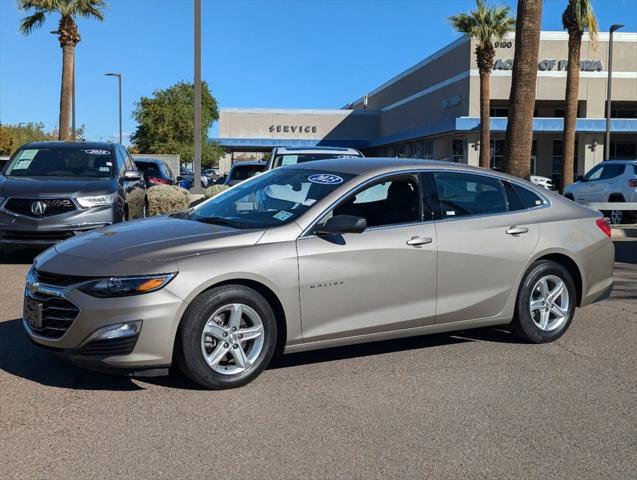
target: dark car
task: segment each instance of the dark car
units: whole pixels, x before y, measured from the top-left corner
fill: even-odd
[[[139,171],[142,172],[147,188],[158,185],[174,185],[177,183],[174,175],[171,169],[163,160],[150,158],[137,158],[134,161]]]
[[[225,185],[232,186],[263,172],[267,166],[267,162],[259,161],[246,161],[244,162],[239,162],[234,164],[231,169],[225,182]]]
[[[0,248],[11,246],[47,246],[95,228],[134,218],[145,217],[147,209],[146,188],[142,177],[126,148],[118,144],[85,142],[38,142],[23,145],[13,155],[0,174]]]
[[[180,174],[178,178],[179,183],[183,188],[190,189],[194,184],[194,173],[192,170],[182,167],[180,170]],[[201,187],[205,188],[209,186],[209,180],[202,172],[201,177]]]

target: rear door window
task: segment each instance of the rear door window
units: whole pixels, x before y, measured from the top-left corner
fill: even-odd
[[[499,179],[487,176],[456,172],[436,172],[434,176],[439,199],[442,219],[466,216],[502,213],[507,211],[506,199],[503,186]]]
[[[503,182],[505,188],[509,211],[518,211],[533,208],[545,204],[545,201],[540,196],[528,189],[517,184],[506,181]]]

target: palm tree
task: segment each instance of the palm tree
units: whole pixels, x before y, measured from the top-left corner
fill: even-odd
[[[450,22],[455,30],[468,35],[477,41],[475,51],[480,77],[480,168],[490,168],[490,76],[494,64],[495,50],[493,40],[501,40],[506,33],[512,30],[516,21],[510,17],[510,7],[497,7],[487,6],[484,0],[476,0],[477,9],[467,14],[460,14],[450,17]]]
[[[19,29],[24,35],[28,35],[35,29],[43,25],[48,15],[55,13],[60,15],[58,30],[52,33],[57,33],[63,53],[63,59],[59,119],[59,140],[69,140],[69,122],[74,74],[74,48],[80,42],[81,38],[74,18],[78,16],[86,18],[93,18],[103,21],[106,4],[104,0],[18,0],[18,8],[23,11],[34,10],[32,14],[21,20]]]
[[[574,152],[579,90],[580,60],[582,37],[585,28],[589,31],[591,44],[594,48],[598,31],[598,25],[590,0],[569,0],[567,6],[562,15],[562,25],[568,32],[569,37],[568,44],[568,58],[563,136],[562,181],[562,189],[573,182],[574,168]]]
[[[533,135],[533,122],[535,102],[538,56],[541,26],[542,0],[518,0],[517,11],[514,61],[512,75],[512,82],[509,100],[509,110],[506,133],[504,152],[505,172],[523,178],[529,178],[531,159]]]

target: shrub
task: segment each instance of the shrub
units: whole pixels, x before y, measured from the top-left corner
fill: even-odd
[[[207,187],[204,191],[204,196],[206,199],[211,198],[219,194],[230,187],[226,186],[228,185],[223,185],[219,184],[221,185],[213,185],[209,187]]]
[[[189,205],[188,200],[188,191],[180,187],[172,185],[160,185],[151,187],[147,192],[148,202],[148,215],[151,216],[174,213],[188,209]]]

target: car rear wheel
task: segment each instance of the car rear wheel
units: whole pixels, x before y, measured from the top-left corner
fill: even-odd
[[[276,346],[277,328],[273,312],[267,301],[257,292],[252,289],[238,285],[229,285],[211,289],[197,297],[186,311],[178,332],[176,358],[179,368],[194,382],[208,389],[223,389],[239,387],[250,382],[263,371],[272,357]]]
[[[558,339],[565,333],[573,319],[576,301],[576,292],[574,282],[568,270],[558,263],[548,260],[542,260],[532,265],[525,275],[519,290],[515,315],[512,325],[513,332],[521,338],[533,343],[547,343]]]

